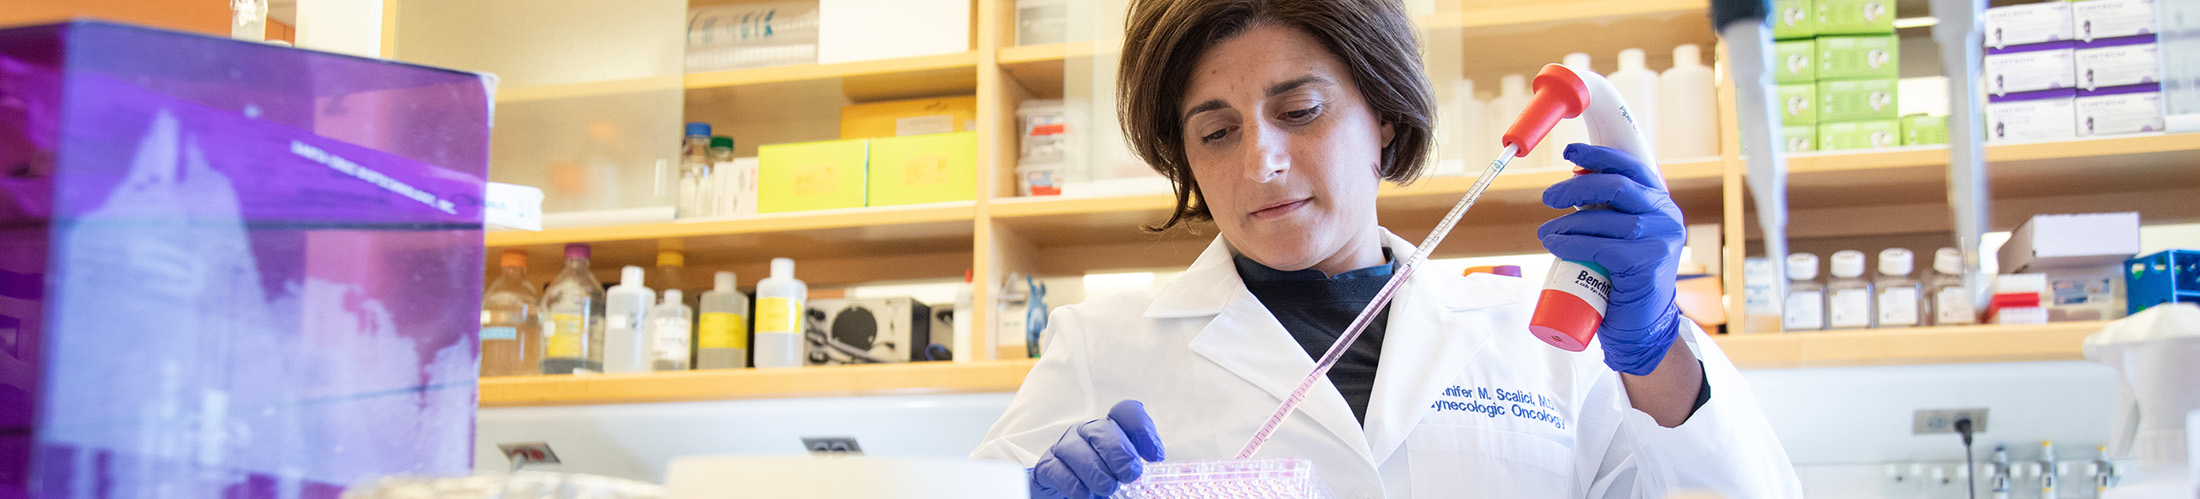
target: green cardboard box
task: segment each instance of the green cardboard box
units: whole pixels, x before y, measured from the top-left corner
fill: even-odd
[[[1890,148],[1901,145],[1901,126],[1897,119],[1824,123],[1818,124],[1818,148],[1825,151]]]
[[[1787,145],[1787,152],[1791,153],[1817,151],[1817,131],[1815,126],[1782,126],[1783,139]]]
[[[1816,15],[1813,9],[1813,0],[1774,0],[1772,30],[1774,38],[1779,40],[1806,39],[1816,35],[1815,24]]]
[[[866,205],[869,140],[854,139],[759,146],[758,154],[758,213],[772,213],[862,207]]]
[[[1899,117],[1897,86],[1896,79],[1821,81],[1816,84],[1818,107],[1816,111],[1818,123],[1871,120],[1892,120]]]
[[[1865,78],[1894,78],[1898,76],[1900,39],[1893,35],[1868,35],[1864,36],[1821,36],[1815,39],[1815,56],[1818,61],[1816,77],[1821,80]]]
[[[973,200],[976,192],[977,132],[960,132],[871,139],[868,173],[868,206],[884,206]]]
[[[1783,125],[1814,125],[1819,121],[1818,106],[1816,95],[1817,89],[1816,84],[1802,83],[1778,85],[1777,93],[1781,106],[1780,113]]]
[[[1920,145],[1943,144],[1948,143],[1947,116],[1911,115],[1900,118],[1903,137],[1902,146]]]
[[[1775,62],[1777,66],[1774,73],[1774,81],[1779,84],[1800,83],[1814,83],[1817,79],[1814,39],[1780,41],[1775,43]]]
[[[1896,14],[1896,4],[1894,0],[1815,0],[1815,33],[1822,36],[1832,34],[1890,34],[1896,32],[1893,24]]]

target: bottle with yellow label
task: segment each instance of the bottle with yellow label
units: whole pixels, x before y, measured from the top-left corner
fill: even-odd
[[[748,316],[749,298],[737,290],[735,273],[721,271],[714,275],[714,288],[702,294],[696,341],[696,369],[716,369],[743,368],[748,366],[749,326]]]
[[[754,329],[755,365],[761,368],[784,367],[799,367],[804,364],[802,335],[807,292],[806,284],[794,277],[794,261],[786,258],[774,258],[770,265],[770,275],[758,283]]]
[[[542,333],[545,339],[541,367],[542,374],[569,374],[578,369],[601,372],[602,368],[603,329],[606,298],[604,287],[592,276],[589,269],[590,247],[584,244],[569,244],[566,248],[566,265],[545,290],[541,307]]]

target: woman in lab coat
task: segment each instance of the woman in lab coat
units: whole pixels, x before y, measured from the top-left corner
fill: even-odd
[[[1410,181],[1419,174],[1432,142],[1432,99],[1410,23],[1394,0],[1132,0],[1120,72],[1123,128],[1136,152],[1176,185],[1177,210],[1163,226],[1211,218],[1222,233],[1188,269],[1155,292],[1107,297],[1053,311],[1042,358],[975,455],[1029,466],[1033,497],[1103,497],[1142,474],[1142,461],[1233,458],[1415,247],[1376,224],[1377,184]],[[1683,230],[1680,217],[1656,172],[1616,150],[1574,144],[1565,158],[1595,173],[1560,182],[1544,194],[1551,206],[1610,205],[1559,217],[1539,230],[1545,246],[1561,258],[1597,262],[1612,272],[1613,297],[1595,347],[1568,353],[1531,338],[1521,278],[1421,272],[1409,277],[1387,309],[1278,429],[1257,457],[1306,457],[1339,497],[1654,498],[1689,489],[1738,498],[1798,497],[1801,493],[1789,462],[1733,365],[1673,304],[1673,284]]]

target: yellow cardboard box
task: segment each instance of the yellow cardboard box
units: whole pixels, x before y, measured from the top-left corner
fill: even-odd
[[[873,139],[870,147],[869,206],[882,206],[972,200],[976,191],[976,131]]]
[[[859,104],[847,106],[842,109],[840,138],[845,139],[877,138],[968,131],[972,131],[975,122],[977,100],[974,96],[965,96],[916,99]]]
[[[759,146],[758,154],[758,213],[773,213],[863,207],[867,198],[867,172],[869,141],[859,139]]]

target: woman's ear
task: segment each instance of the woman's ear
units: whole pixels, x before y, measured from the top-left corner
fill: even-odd
[[[1386,148],[1394,142],[1395,132],[1395,126],[1391,123],[1385,122],[1380,125],[1381,142],[1382,142],[1381,148]]]

